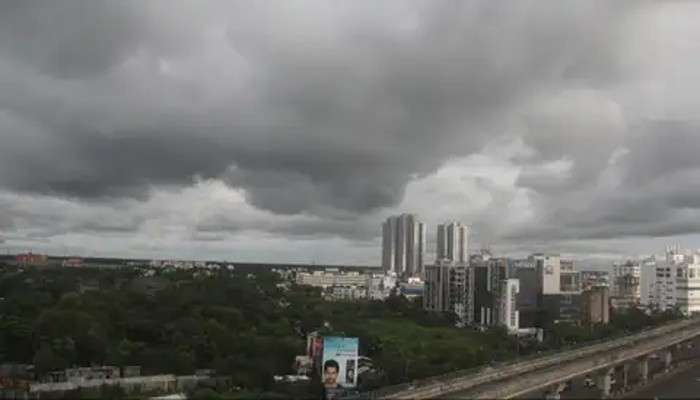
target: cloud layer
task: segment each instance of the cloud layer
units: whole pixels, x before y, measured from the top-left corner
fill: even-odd
[[[173,254],[201,258],[213,253],[222,258],[283,259],[378,263],[379,222],[393,212],[416,212],[431,225],[457,218],[473,226],[475,245],[491,245],[505,252],[541,248],[584,255],[656,251],[643,248],[647,238],[684,239],[698,231],[700,126],[696,114],[700,101],[700,30],[691,17],[700,7],[690,2],[577,1],[564,3],[471,1],[465,2],[340,2],[304,1],[291,3],[132,1],[59,2],[11,1],[0,5],[0,212],[0,235],[6,247],[149,256]],[[620,243],[616,251],[601,247],[601,241]]]

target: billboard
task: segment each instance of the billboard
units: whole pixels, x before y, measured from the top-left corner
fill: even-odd
[[[322,381],[326,389],[343,389],[356,387],[357,383],[357,373],[358,353],[359,343],[358,338],[340,337],[324,337],[323,346]]]

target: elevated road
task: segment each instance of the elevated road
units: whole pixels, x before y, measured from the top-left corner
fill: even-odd
[[[636,334],[570,351],[563,352],[531,360],[517,362],[495,368],[487,368],[475,373],[456,373],[419,382],[411,386],[388,388],[376,393],[371,397],[386,399],[430,399],[439,397],[462,398],[512,398],[541,389],[551,387],[581,375],[602,371],[609,377],[609,369],[629,362],[646,361],[646,356],[661,351],[670,351],[667,356],[671,358],[670,347],[700,337],[700,319],[692,319],[677,322]],[[639,369],[646,380],[645,363]]]

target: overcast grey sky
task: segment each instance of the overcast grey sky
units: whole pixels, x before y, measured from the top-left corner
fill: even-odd
[[[473,248],[486,244],[503,255],[549,250],[584,258],[649,254],[672,242],[700,248],[700,3],[689,1],[273,1],[8,1],[0,4],[0,249],[88,255],[379,264],[381,220],[397,212],[415,212],[427,223],[431,240],[438,222],[457,219],[473,226]]]

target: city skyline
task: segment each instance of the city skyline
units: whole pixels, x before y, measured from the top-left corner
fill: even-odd
[[[623,2],[581,1],[577,7],[564,4],[498,3],[486,0],[457,3],[354,2],[342,5],[313,0],[291,4],[163,1],[63,1],[59,4],[29,1],[0,3],[0,208],[0,252],[33,252],[66,255],[380,265],[382,231],[379,222],[403,213],[416,214],[427,227],[425,263],[433,262],[437,248],[435,226],[446,221],[460,221],[469,227],[470,248],[492,247],[495,254],[516,256],[553,251],[576,259],[609,260],[659,253],[668,242],[700,247],[700,174],[700,123],[697,118],[700,77],[700,28],[694,18],[700,5],[690,2]]]

